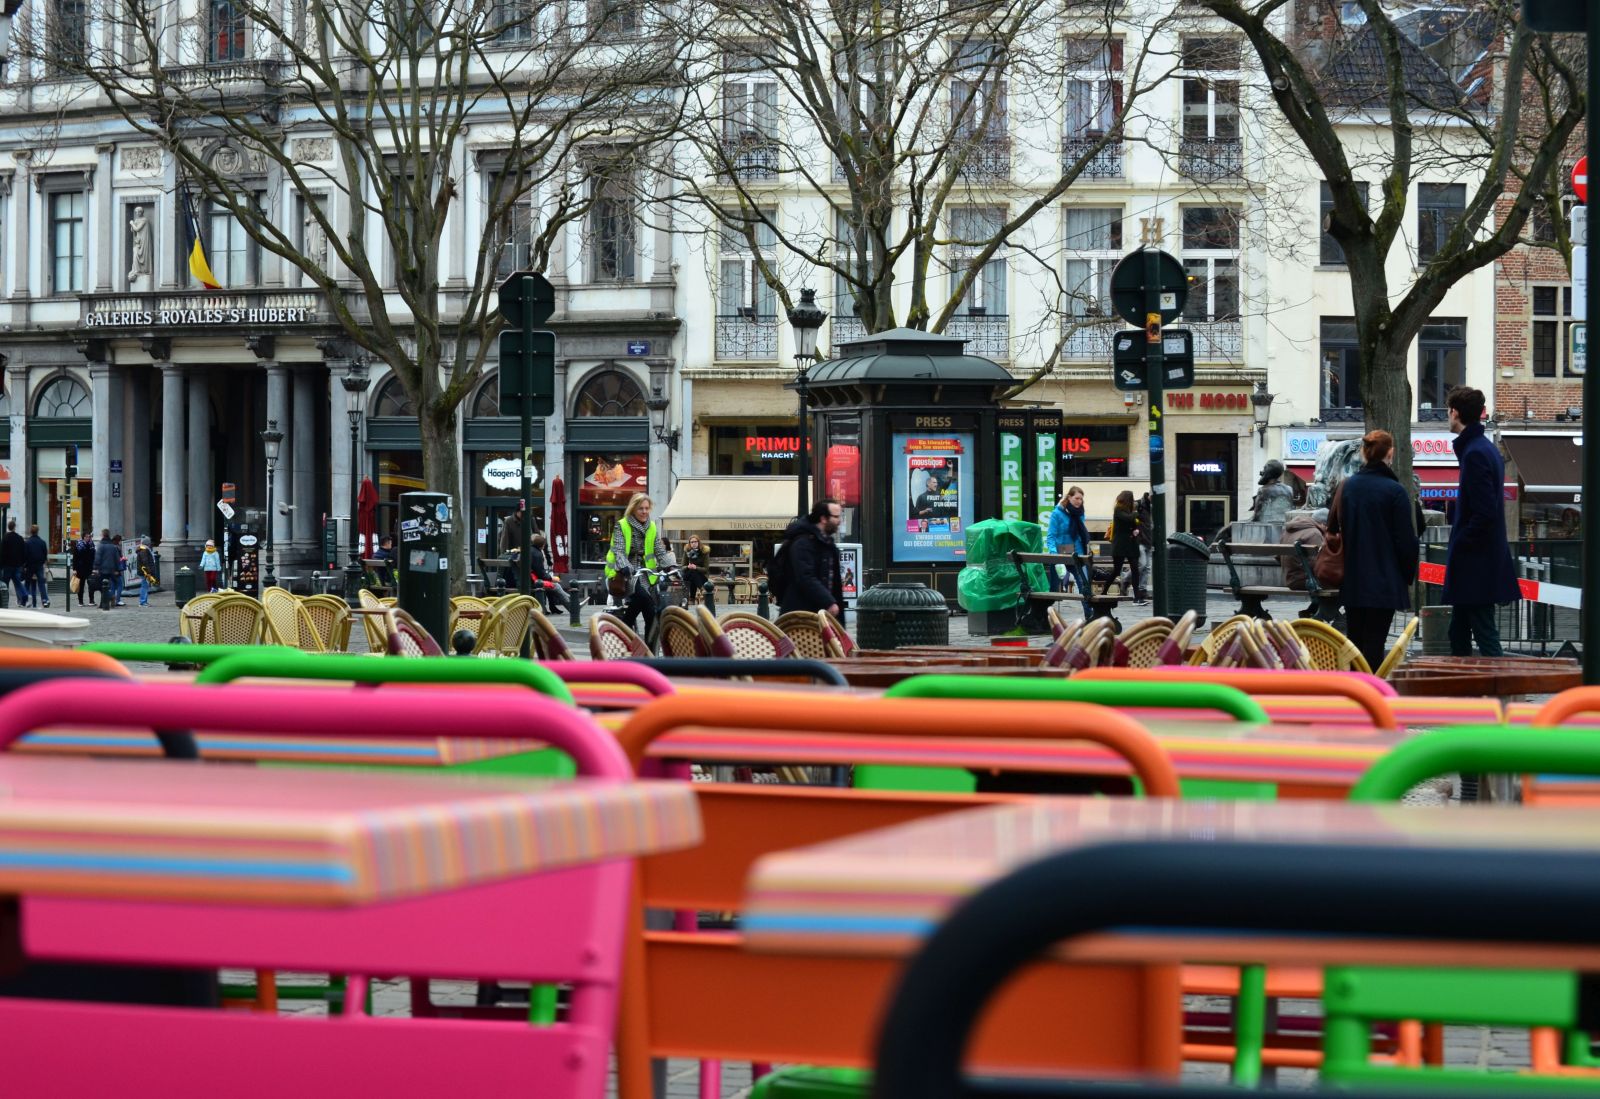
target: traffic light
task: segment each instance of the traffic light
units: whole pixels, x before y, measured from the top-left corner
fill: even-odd
[[[498,290],[499,310],[506,323],[499,337],[500,412],[504,416],[520,416],[526,403],[530,416],[547,417],[554,414],[554,377],[555,333],[534,327],[549,319],[554,309],[553,287],[542,274],[525,271],[510,275]]]

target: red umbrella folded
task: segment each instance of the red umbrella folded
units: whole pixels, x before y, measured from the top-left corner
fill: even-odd
[[[378,502],[378,494],[370,477],[365,477],[362,482],[358,494],[358,531],[363,541],[363,558],[371,560],[375,548],[373,544],[376,527],[376,510]]]
[[[567,574],[570,570],[569,531],[566,504],[566,492],[563,480],[557,475],[550,484],[550,514],[549,523],[554,561],[553,570],[558,574]]]

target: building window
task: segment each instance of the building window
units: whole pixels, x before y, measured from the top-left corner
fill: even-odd
[[[634,198],[631,178],[620,169],[596,172],[590,180],[594,193],[588,221],[590,237],[590,281],[633,281],[636,272]]]
[[[246,58],[246,40],[247,14],[245,8],[234,0],[209,0],[208,60],[213,63],[242,61]]]
[[[85,287],[86,232],[86,196],[84,191],[53,192],[49,197],[51,293],[57,295],[82,292]]]
[[[491,25],[496,31],[497,44],[504,45],[531,41],[535,12],[532,0],[492,0],[490,13]]]
[[[1570,286],[1534,286],[1532,290],[1532,372],[1535,377],[1556,378],[1559,364],[1561,374],[1569,377],[1576,376],[1572,370],[1570,358],[1570,333],[1572,326],[1572,291]]]
[[[955,73],[951,87],[951,129],[958,138],[966,141],[987,140],[1003,140],[1007,132],[1006,117],[1006,88],[1002,73],[1002,53],[994,42],[980,40],[961,43],[956,46]]]
[[[500,416],[500,388],[498,374],[488,378],[481,384],[472,404],[469,415],[474,418],[491,418]]]
[[[89,394],[83,384],[70,376],[62,375],[54,379],[43,388],[35,404],[35,417],[43,419],[76,418],[90,417],[92,412]]]
[[[1418,342],[1419,385],[1418,389],[1419,421],[1439,421],[1448,419],[1446,400],[1451,390],[1466,383],[1465,319],[1431,321],[1421,329]]]
[[[1069,207],[1065,211],[1064,248],[1068,255],[1063,271],[1066,299],[1064,312],[1078,322],[1101,320],[1113,316],[1110,300],[1110,274],[1122,255],[1122,212],[1121,208]]]
[[[1359,422],[1363,419],[1360,379],[1360,360],[1356,325],[1352,318],[1322,318],[1321,323],[1321,419],[1330,422]]]
[[[1243,171],[1240,145],[1239,102],[1241,54],[1239,40],[1231,37],[1184,37],[1180,66],[1185,72],[1182,81],[1182,130],[1180,146],[1180,170],[1192,178],[1213,179],[1237,176]]]
[[[714,425],[710,431],[709,462],[713,475],[793,475],[799,472],[799,441],[796,421],[790,420],[765,422],[738,426]]]
[[[967,278],[974,257],[1000,234],[1005,222],[1005,209],[998,207],[952,207],[951,212],[951,273],[950,293],[954,294],[962,280]],[[1007,312],[1006,286],[1007,264],[1002,247],[974,273],[958,308],[958,314],[1004,316]]]
[[[1240,316],[1238,261],[1240,246],[1239,210],[1235,207],[1183,207],[1182,212],[1183,263],[1190,282],[1183,318],[1193,322],[1238,321]]]
[[[1325,181],[1320,184],[1320,263],[1325,266],[1346,266],[1346,261],[1342,248],[1329,232],[1334,204],[1329,185]],[[1368,184],[1364,182],[1357,182],[1352,185],[1357,189],[1359,201],[1363,209],[1367,209],[1368,197]]]
[[[495,218],[496,226],[494,246],[498,251],[495,275],[502,280],[514,272],[533,269],[533,212],[530,197],[526,192],[527,177],[513,172],[499,172],[486,177],[485,206],[490,216]]]
[[[834,302],[832,312],[831,341],[835,345],[864,334],[855,292],[857,288],[874,281],[875,260],[870,232],[864,227],[858,231],[850,222],[845,212],[841,210],[835,213],[837,262],[847,268],[850,274],[836,271],[834,281]]]
[[[224,205],[212,204],[208,208],[206,250],[212,272],[223,287],[249,286],[255,282],[256,248],[242,224]]]
[[[49,30],[48,57],[53,70],[62,74],[81,71],[87,59],[88,19],[86,0],[53,0],[49,10]]]
[[[1464,212],[1466,193],[1465,184],[1424,184],[1418,184],[1418,216],[1417,235],[1419,264],[1431,261],[1445,242]]]
[[[1121,39],[1088,37],[1067,38],[1066,49],[1067,64],[1065,134],[1067,138],[1099,138],[1112,129],[1122,109],[1123,43]]]
[[[716,331],[716,355],[724,359],[770,359],[776,357],[778,334],[776,293],[766,279],[778,244],[772,222],[776,217],[776,209],[760,209],[761,221],[744,222],[739,211],[724,211],[725,222],[720,226],[718,300]]]
[[[722,86],[722,134],[724,142],[730,146],[769,142],[777,136],[778,84],[769,72],[762,71],[755,59],[740,55],[730,55],[726,60],[729,73]]]
[[[639,385],[631,376],[621,371],[607,370],[597,374],[584,383],[575,402],[574,415],[578,417],[647,416],[647,411]]]
[[[414,405],[398,377],[391,375],[383,384],[376,395],[373,406],[373,417],[405,417],[414,418],[416,414]]]
[[[615,39],[635,37],[643,30],[642,5],[639,0],[589,0],[590,24],[597,38]]]

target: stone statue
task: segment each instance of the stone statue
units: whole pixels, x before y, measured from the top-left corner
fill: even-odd
[[[145,216],[143,206],[135,206],[129,225],[129,252],[128,289],[132,291],[147,291],[151,289],[152,228]]]
[[[1272,458],[1262,468],[1258,482],[1260,487],[1252,502],[1252,522],[1283,524],[1294,500],[1294,490],[1283,482],[1285,468],[1282,462]]]
[[[1313,482],[1308,488],[1307,503],[1310,508],[1323,509],[1328,507],[1339,482],[1359,470],[1363,464],[1360,438],[1344,440],[1325,446],[1318,458]]]
[[[328,256],[328,240],[314,211],[308,203],[303,224],[304,255],[318,269],[326,273]]]

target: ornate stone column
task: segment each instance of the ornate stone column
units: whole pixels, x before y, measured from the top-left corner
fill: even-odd
[[[188,372],[188,427],[186,453],[187,457],[188,499],[186,517],[186,540],[203,549],[205,539],[213,536],[213,513],[210,442],[211,411],[209,397],[209,377],[203,368],[191,367]]]
[[[269,517],[274,542],[282,551],[290,540],[292,531],[288,516],[279,512],[278,502],[286,501],[291,490],[288,469],[292,464],[295,433],[290,418],[289,375],[287,369],[271,357],[262,357],[262,364],[267,372],[267,420],[276,422],[284,437],[279,457],[274,496],[273,515]],[[266,486],[263,482],[262,489],[264,499]]]
[[[187,537],[186,485],[184,480],[185,422],[183,369],[169,361],[171,345],[163,339],[149,350],[160,373],[162,389],[162,500],[159,538],[176,568],[178,555]]]
[[[78,348],[87,357],[90,378],[92,418],[92,503],[93,521],[97,528],[108,528],[117,533],[116,526],[120,517],[112,515],[111,476],[111,364],[108,360],[109,350],[103,340],[80,341]]]
[[[290,482],[286,482],[285,500],[295,505],[291,524],[294,542],[321,563],[321,549],[316,549],[317,483],[316,413],[317,381],[313,367],[302,367],[292,374],[293,394],[292,469]]]

